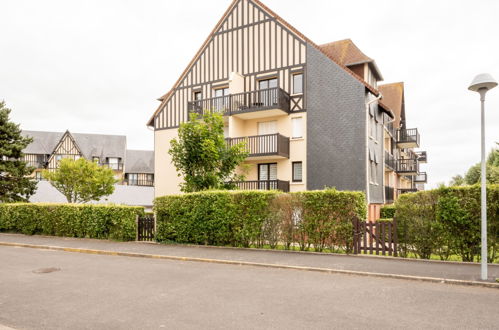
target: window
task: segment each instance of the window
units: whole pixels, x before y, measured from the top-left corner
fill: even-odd
[[[119,170],[119,158],[111,157],[109,159],[108,157],[108,162],[109,168],[113,169],[114,170]]]
[[[377,184],[377,172],[376,163],[373,161],[371,161],[370,164],[370,180],[371,184]]]
[[[91,158],[93,159],[92,160],[93,162],[98,164],[99,162],[100,164],[100,158],[95,156]]]
[[[58,162],[64,157],[62,155],[56,155],[56,161]]]
[[[36,173],[35,171],[35,179],[39,181],[42,180],[43,180],[42,172],[37,171]]]
[[[129,173],[128,176],[128,184],[131,185],[138,185],[138,174],[134,173]]]
[[[302,182],[302,163],[301,161],[299,162],[293,162],[292,165],[292,181],[295,182]]]
[[[278,87],[278,83],[277,78],[271,78],[269,79],[259,80],[258,83],[259,90],[269,89],[270,88],[274,88]]]
[[[202,93],[201,91],[198,91],[194,92],[194,100],[197,101],[201,100],[202,98]]]
[[[303,73],[293,74],[293,94],[302,94],[303,92]]]
[[[229,88],[227,87],[223,87],[225,88],[219,88],[214,90],[215,98],[217,98],[214,105],[217,110],[222,110],[229,102],[226,97],[230,94],[229,92]]]
[[[259,189],[264,190],[277,189],[277,163],[272,163],[268,164],[258,164],[258,173],[259,185]]]
[[[301,117],[296,117],[291,119],[292,123],[292,138],[303,138],[302,127],[303,118]]]

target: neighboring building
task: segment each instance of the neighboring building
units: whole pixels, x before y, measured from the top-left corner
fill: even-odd
[[[120,185],[145,186],[154,187],[154,151],[132,150],[127,150],[126,136],[94,134],[86,134],[65,132],[23,131],[23,136],[32,137],[34,141],[23,150],[25,160],[31,166],[35,167],[34,175],[37,179],[42,180],[42,169],[53,170],[57,168],[59,160],[65,158],[78,159],[82,157],[114,170],[115,176]]]
[[[340,190],[356,190],[366,192],[371,218],[379,217],[379,205],[391,202],[391,196],[386,196],[386,186],[396,189],[408,187],[414,189],[414,177],[419,174],[418,160],[411,162],[414,147],[420,146],[417,130],[407,130],[403,103],[386,102],[378,84],[383,78],[375,62],[360,51],[350,39],[318,46],[257,0],[235,0],[230,6],[195,56],[169,92],[160,98],[161,103],[147,124],[155,129],[155,196],[179,192],[180,179],[168,153],[171,139],[176,138],[179,125],[188,120],[190,112],[218,111],[225,117],[225,133],[229,143],[247,141],[249,156],[245,162],[248,166],[247,181],[238,184],[243,189],[280,189],[286,191],[312,190],[334,187]],[[394,156],[395,175],[385,174],[385,148]],[[392,107],[400,109],[398,115]],[[417,136],[417,144],[411,142]]]

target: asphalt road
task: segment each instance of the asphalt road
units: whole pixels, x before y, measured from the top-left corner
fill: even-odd
[[[312,329],[357,328],[460,328],[497,329],[499,322],[499,290],[495,289],[377,278],[242,266],[96,255],[0,246],[0,325],[21,329],[191,329],[195,328],[212,329]]]

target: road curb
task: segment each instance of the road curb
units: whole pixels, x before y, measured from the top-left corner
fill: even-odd
[[[316,267],[298,266],[252,262],[218,259],[188,257],[148,254],[129,252],[109,251],[67,247],[6,242],[0,242],[0,246],[20,247],[79,253],[117,256],[136,257],[140,258],[159,259],[182,261],[201,262],[245,266],[249,266],[265,268],[283,269],[307,271],[335,274],[366,276],[382,278],[387,278],[437,283],[483,287],[499,289],[499,283],[473,281],[439,278],[415,276],[409,275],[391,274],[368,272],[323,268]]]

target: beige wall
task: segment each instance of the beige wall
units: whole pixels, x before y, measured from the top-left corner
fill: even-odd
[[[169,129],[167,130],[159,130],[155,131],[155,142],[154,140],[155,148],[155,197],[164,196],[164,195],[180,193],[179,185],[183,180],[178,176],[175,168],[171,161],[171,157],[168,153],[170,146],[170,141],[178,135],[178,129]]]

